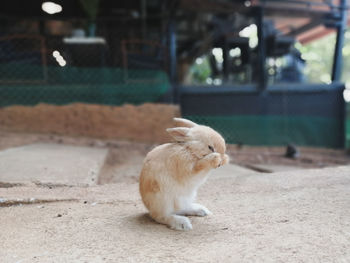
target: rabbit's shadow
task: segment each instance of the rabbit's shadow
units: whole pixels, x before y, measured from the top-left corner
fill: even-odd
[[[141,214],[131,215],[126,218],[126,219],[129,223],[135,226],[143,227],[146,226],[155,226],[160,225],[150,217],[149,213],[139,213]]]
[[[148,231],[152,232],[156,229],[161,232],[164,231],[173,231],[164,225],[158,223],[150,217],[149,213],[142,213],[140,214],[132,215],[125,218],[126,224],[132,229],[141,229],[144,231]]]
[[[143,213],[133,216],[130,217],[135,219],[134,220],[139,224],[142,225],[153,224],[157,224],[157,222],[156,222],[150,217],[149,213]]]
[[[144,234],[153,236],[156,235],[159,237],[174,235],[186,236],[192,233],[191,235],[196,232],[190,231],[176,231],[163,224],[160,224],[150,217],[149,213],[140,213],[138,214],[130,215],[124,218],[124,220],[126,228],[134,232],[135,231]],[[192,223],[196,221],[196,217],[192,217],[191,219]]]

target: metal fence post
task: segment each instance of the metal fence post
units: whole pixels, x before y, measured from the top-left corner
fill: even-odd
[[[336,43],[335,47],[333,63],[332,72],[332,81],[340,81],[342,72],[342,64],[343,60],[342,56],[342,52],[344,41],[344,34],[346,29],[347,21],[347,0],[341,0],[340,5],[340,23],[338,23],[336,27],[337,29]]]
[[[264,26],[263,15],[264,17],[263,7],[257,7],[255,10],[255,17],[257,26],[258,42],[258,59],[259,83],[258,88],[259,86],[260,91],[264,91],[266,88],[267,84],[266,67],[265,68],[266,60],[266,46],[265,39],[266,39]]]
[[[177,80],[176,73],[176,65],[177,61],[176,52],[176,37],[175,26],[175,22],[173,18],[171,18],[168,24],[168,37],[169,57],[169,70],[170,82],[172,87],[171,102],[176,103],[177,101],[177,95],[176,78]]]

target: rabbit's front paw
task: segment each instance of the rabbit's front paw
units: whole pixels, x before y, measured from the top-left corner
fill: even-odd
[[[221,161],[221,157],[219,153],[212,153],[208,155],[209,160],[210,158],[210,163],[213,168],[216,168],[220,166]]]

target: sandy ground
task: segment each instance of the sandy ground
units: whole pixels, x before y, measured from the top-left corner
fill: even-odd
[[[135,143],[110,139],[105,140],[44,134],[25,134],[1,131],[0,136],[0,150],[35,143],[45,143],[84,147],[91,149],[108,149],[108,153],[100,171],[96,185],[84,186],[65,184],[0,182],[0,263],[45,262],[350,262],[350,160],[344,151],[307,148],[301,148],[301,156],[297,160],[284,158],[284,148],[239,147],[229,144],[228,151],[236,165],[230,165],[213,171],[208,181],[199,191],[198,201],[210,209],[214,214],[204,218],[191,217],[194,230],[186,232],[173,231],[152,221],[143,206],[138,193],[138,176],[142,160],[147,152],[156,145],[148,143]],[[243,167],[253,165],[266,165],[273,170],[277,167],[283,167],[282,172],[264,173]]]
[[[173,231],[149,219],[139,197],[137,183],[123,183],[86,187],[57,187],[31,186],[0,188],[0,197],[8,199],[25,198],[20,203],[27,198],[33,198],[26,204],[9,206],[0,208],[0,221],[2,225],[0,232],[0,254],[1,262],[198,262],[350,262],[350,167],[305,170],[301,173],[296,171],[268,174],[254,173],[242,175],[228,174],[226,170],[216,170],[208,181],[199,191],[199,202],[206,205],[214,214],[205,218],[191,218],[194,230],[186,232]]]

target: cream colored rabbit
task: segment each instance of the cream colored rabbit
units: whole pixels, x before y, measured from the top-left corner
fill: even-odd
[[[192,229],[191,221],[185,216],[204,216],[212,214],[207,208],[199,204],[194,203],[198,187],[206,180],[208,172],[212,169],[228,163],[229,159],[225,152],[226,149],[225,142],[221,135],[209,127],[197,124],[191,121],[180,118],[174,118],[174,121],[182,127],[168,128],[167,131],[176,141],[158,146],[148,153],[144,161],[140,177],[140,191],[143,202],[148,209],[152,218],[156,221],[177,230],[188,230]]]

